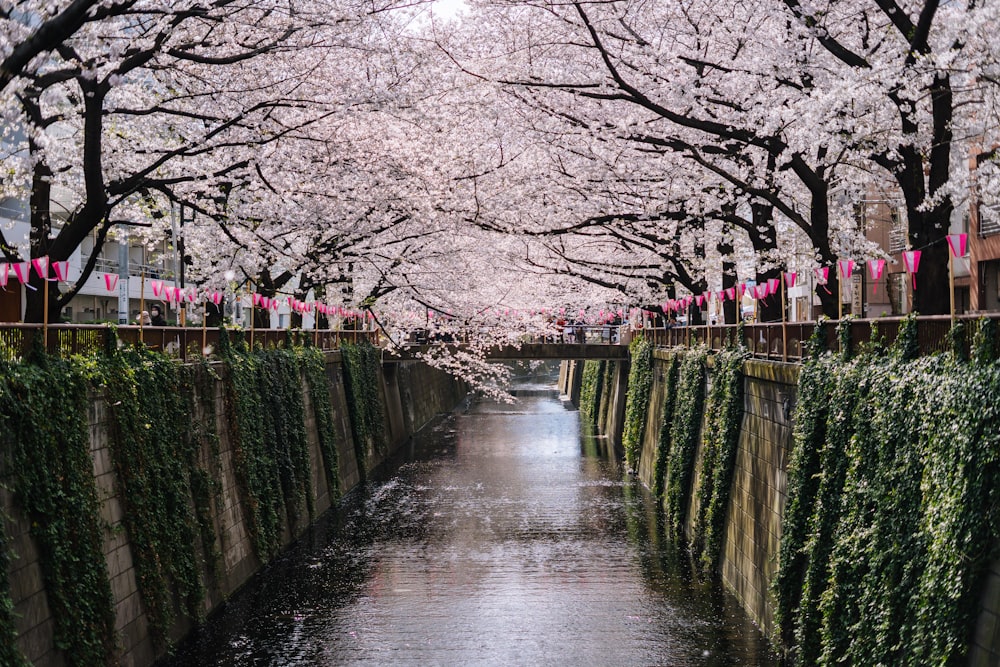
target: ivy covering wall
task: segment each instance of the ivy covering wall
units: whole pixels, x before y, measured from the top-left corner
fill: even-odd
[[[596,426],[598,421],[606,361],[586,360],[583,365],[579,404],[579,408],[582,419],[591,426]]]
[[[698,511],[692,537],[692,546],[704,574],[714,573],[720,564],[726,521],[744,409],[744,380],[743,367],[747,354],[743,348],[724,350],[714,355],[710,391],[705,408],[706,418],[700,479]]]
[[[380,377],[381,351],[367,342],[356,344],[344,344],[341,349],[345,380],[346,398],[349,412],[359,471],[363,477],[368,467],[368,451],[384,453],[387,445],[384,429],[385,419],[380,389]]]
[[[1000,532],[1000,369],[993,356],[994,334],[981,335],[969,363],[952,354],[914,359],[915,320],[908,321],[891,351],[872,344],[857,359],[814,358],[803,367],[795,419],[794,448],[790,466],[779,574],[776,583],[777,621],[797,664],[963,665],[975,623],[982,582]]]
[[[702,349],[681,352],[675,401],[670,430],[669,447],[665,477],[664,503],[669,527],[678,536],[682,531],[689,509],[697,448],[701,433],[705,385],[706,352]]]
[[[653,377],[652,366],[652,344],[641,337],[635,337],[630,344],[630,365],[622,442],[624,450],[626,465],[630,471],[638,468],[640,452],[645,432]]]
[[[116,665],[113,599],[102,549],[103,531],[89,448],[87,417],[89,388],[86,371],[77,362],[54,359],[39,355],[34,363],[0,363],[0,444],[2,448],[4,481],[30,522],[30,532],[36,543],[50,611],[55,622],[54,635],[55,645],[64,651],[69,664],[88,667]],[[0,638],[6,644],[1,652],[14,666],[22,661],[14,646],[6,643],[12,634],[8,626]]]
[[[0,443],[4,484],[11,490],[16,506],[27,515],[38,550],[45,589],[54,622],[55,644],[70,665],[103,666],[117,664],[114,603],[103,549],[106,527],[95,482],[88,421],[94,399],[101,399],[106,411],[108,443],[139,590],[153,641],[164,647],[178,611],[193,619],[202,618],[207,582],[220,577],[221,557],[214,520],[221,506],[221,467],[216,407],[220,376],[208,363],[185,365],[148,349],[110,346],[105,355],[65,360],[38,354],[26,362],[0,362]],[[303,393],[308,389],[332,495],[338,493],[337,458],[329,384],[321,351],[304,348],[252,351],[224,344],[226,391],[235,469],[254,546],[263,561],[278,550],[283,528],[291,527],[304,506],[311,514],[313,499]],[[26,665],[16,646],[16,633],[9,589],[0,590],[0,665]],[[10,557],[5,530],[0,530],[0,572],[7,572]]]

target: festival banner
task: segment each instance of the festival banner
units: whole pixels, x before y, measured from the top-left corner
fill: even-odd
[[[768,294],[776,294],[780,287],[780,278],[773,278],[768,280],[767,284],[768,290]]]
[[[822,285],[828,284],[830,267],[821,267],[813,269],[818,283]]]
[[[18,281],[24,284],[28,284],[30,277],[30,263],[26,262],[22,262],[11,264]]]
[[[56,278],[55,278],[57,282],[68,282],[69,265],[69,261],[54,261],[50,263]]]
[[[914,250],[910,251],[903,251],[902,256],[906,271],[911,274],[912,286],[913,290],[916,291],[916,275],[918,268],[922,251],[918,250]]]
[[[964,257],[967,251],[967,244],[968,234],[951,234],[946,237],[952,256],[956,258]]]
[[[107,291],[112,292],[116,290],[119,280],[119,275],[115,274],[107,273],[104,276],[104,281]]]
[[[164,287],[164,282],[161,280],[152,280],[151,283],[153,295],[156,297],[160,297],[163,291]]]
[[[261,303],[262,295],[258,293],[253,293],[252,298],[253,307],[260,307]]]
[[[797,276],[797,272],[786,272],[783,274],[784,278],[786,287],[790,289],[795,287]]]
[[[839,260],[837,264],[838,264],[840,276],[846,280],[851,279],[855,266],[855,262],[852,260]]]
[[[730,287],[725,290],[728,298],[735,301],[736,299],[736,287]]]
[[[43,257],[38,257],[31,260],[31,263],[34,268],[37,275],[43,280],[48,280],[49,259],[47,255]]]
[[[877,294],[877,281],[880,280],[883,274],[886,262],[884,259],[867,260],[867,264],[870,278],[873,282],[873,294]]]

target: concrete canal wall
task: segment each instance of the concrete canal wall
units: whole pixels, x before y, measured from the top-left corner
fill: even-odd
[[[417,362],[384,364],[379,373],[379,390],[385,421],[385,446],[368,448],[362,471],[353,440],[344,369],[339,352],[326,354],[326,367],[338,454],[338,488],[331,494],[317,435],[316,414],[304,389],[306,429],[310,461],[313,510],[311,517],[305,507],[283,527],[282,548],[300,536],[321,513],[330,508],[334,498],[356,486],[365,474],[393,455],[408,438],[439,413],[453,409],[465,396],[465,387],[449,375]],[[152,664],[162,649],[155,647],[149,631],[149,620],[138,588],[133,549],[123,523],[123,507],[110,446],[108,409],[103,396],[95,391],[90,397],[89,426],[90,450],[106,528],[103,548],[114,598],[120,665],[142,667]],[[225,378],[220,376],[200,400],[200,420],[215,414],[214,430],[218,435],[218,456],[202,450],[200,459],[219,461],[215,474],[222,491],[217,494],[212,517],[221,558],[217,573],[201,572],[206,589],[204,611],[207,615],[263,567],[252,544],[246,513],[247,505],[235,470],[237,454],[229,424]],[[10,492],[0,490],[0,501],[9,518],[6,528],[13,557],[8,571],[18,636],[17,647],[32,664],[47,667],[74,663],[53,642],[55,620],[49,610],[38,546],[30,534],[30,522],[14,501]],[[193,625],[179,615],[168,635],[175,641],[183,637]],[[213,369],[219,374],[227,372],[221,363]]]
[[[782,525],[787,498],[787,471],[793,443],[793,415],[798,393],[799,365],[749,360],[743,364],[743,411],[718,572],[723,583],[759,627],[771,637],[775,632],[775,601],[772,586],[778,571]],[[980,596],[979,612],[972,635],[968,664],[977,667],[1000,664],[1000,561],[994,560]],[[668,354],[655,349],[653,355],[650,397],[643,438],[636,467],[640,480],[651,489],[657,488],[655,463],[668,383]],[[625,405],[622,396],[628,387],[628,363],[607,368],[595,410],[597,429],[618,442],[622,440],[624,416]],[[708,415],[702,416],[684,532],[690,538],[699,509],[704,436]],[[564,361],[560,376],[560,391],[580,407],[584,361]],[[713,362],[709,356],[704,380],[706,397],[713,383]],[[611,391],[602,391],[611,377]]]

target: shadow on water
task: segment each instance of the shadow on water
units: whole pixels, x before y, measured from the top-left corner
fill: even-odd
[[[161,666],[218,665],[756,665],[778,665],[766,642],[720,588],[696,579],[686,553],[664,537],[662,511],[644,488],[623,472],[609,440],[581,432],[577,413],[566,409],[551,387],[536,387],[534,381],[517,386],[518,403],[471,402],[463,412],[442,417],[415,437],[395,461],[380,469],[227,603]]]

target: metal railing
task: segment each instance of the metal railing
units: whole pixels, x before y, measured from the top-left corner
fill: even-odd
[[[141,344],[182,360],[218,355],[220,333],[218,328],[176,327],[164,327],[125,325],[115,327],[105,324],[86,325],[74,324],[16,324],[0,324],[0,359],[12,360],[24,358],[39,340],[50,354],[66,357],[78,354],[94,354],[105,350],[109,344]],[[293,341],[311,344],[323,350],[337,350],[344,343],[356,343],[367,340],[376,346],[379,342],[378,331],[257,329],[253,330],[231,330],[230,337],[239,336],[256,347],[273,348],[285,347],[290,336]]]
[[[114,344],[142,344],[183,360],[216,355],[219,347],[219,330],[194,327],[162,327],[125,325],[37,324],[0,324],[0,359],[23,358],[34,345],[36,337],[43,340],[48,353],[63,356],[96,353],[105,350],[115,336]],[[704,345],[711,350],[721,350],[734,343],[742,328],[735,325],[632,329],[617,325],[573,327],[573,331],[537,342],[627,345],[633,337],[643,335],[657,347],[692,347]],[[806,344],[815,331],[816,323],[809,321],[789,323],[753,323],[742,326],[743,343],[753,358],[787,362],[799,362],[809,354]],[[366,340],[376,346],[384,341],[379,332],[361,330],[233,329],[229,337],[240,336],[253,347],[278,348],[286,346],[290,336],[294,342],[309,343],[322,350],[335,350],[345,343],[356,343]],[[850,342],[853,353],[876,336],[887,346],[896,341],[903,317],[886,318],[850,320]],[[952,318],[945,315],[917,317],[917,338],[921,354],[931,354],[948,350]],[[977,320],[984,317],[1000,321],[1000,313],[985,315],[963,315],[954,319],[965,324],[965,338],[958,343],[968,352],[971,348]],[[825,326],[826,350],[839,351],[838,322],[830,319]],[[453,343],[462,341],[427,341]]]
[[[743,325],[743,342],[752,357],[785,362],[799,362],[809,354],[806,344],[815,331],[816,321],[788,323],[756,323]],[[642,333],[658,347],[690,347],[704,345],[712,350],[722,350],[739,335],[739,327],[735,325],[710,326],[706,325],[668,328],[646,328]],[[851,353],[856,353],[860,347],[871,343],[873,336],[890,346],[896,339],[904,317],[849,320]],[[920,354],[942,353],[950,348],[949,333],[952,327],[952,319],[949,315],[917,317],[917,337]],[[993,313],[984,315],[964,315],[956,317],[954,321],[966,323],[965,338],[959,343],[967,354],[971,348],[976,322],[983,317],[1000,321],[1000,314]],[[840,352],[840,344],[837,334],[838,320],[828,320],[825,327],[826,340],[825,349]]]

